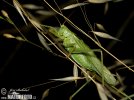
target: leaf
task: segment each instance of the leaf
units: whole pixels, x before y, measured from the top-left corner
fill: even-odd
[[[43,36],[39,33],[37,33],[38,36],[40,41],[45,48],[49,51],[52,52],[52,50],[51,50]]]
[[[63,8],[62,10],[66,10],[74,8],[81,6],[83,6],[87,4],[90,4],[88,3],[75,3],[77,4],[72,4]]]
[[[54,12],[50,11],[39,10],[37,11],[36,12],[36,13],[42,15],[47,16],[51,16],[55,14]]]
[[[93,3],[105,3],[110,1],[112,0],[88,0],[88,2]]]
[[[125,59],[123,60],[122,61],[122,62],[128,65],[129,64],[133,64],[134,62],[134,60],[132,59]],[[123,64],[121,64],[117,61],[115,62],[116,66],[121,66]]]
[[[55,79],[51,79],[51,80],[60,81],[74,81],[80,79],[85,79],[83,77],[79,77],[69,76],[71,77],[67,77]]]
[[[108,11],[109,7],[109,3],[106,3],[105,6],[104,10],[104,14],[106,14]]]
[[[96,23],[97,28],[101,30],[105,31],[105,30],[104,26],[98,23]]]
[[[105,3],[110,1],[117,2],[124,1],[122,0],[88,0],[88,2],[93,3]]]
[[[42,27],[40,25],[36,20],[30,19],[29,20],[36,29],[40,31],[41,29],[43,31]]]
[[[26,24],[27,24],[25,17],[23,15],[23,9],[17,0],[13,0],[13,3],[15,7],[19,13]]]
[[[10,18],[9,17],[6,11],[2,10],[1,11],[2,15],[6,17],[6,18]]]
[[[18,40],[21,41],[25,41],[22,37],[18,36],[14,38]]]
[[[108,100],[108,98],[107,98],[105,90],[101,84],[97,83],[96,82],[96,86],[101,100]]]
[[[0,19],[5,20],[1,15],[0,18]]]
[[[134,94],[132,94],[128,96],[121,99],[122,100],[129,100],[127,99],[131,100],[128,98],[134,98]]]
[[[7,38],[16,38],[12,35],[7,33],[4,33],[3,36]]]
[[[74,64],[73,71],[73,75],[74,77],[78,77],[78,69],[76,65],[77,64]]]
[[[103,38],[112,39],[117,41],[121,41],[120,40],[106,33],[102,32],[92,31],[94,34],[98,36]]]
[[[23,7],[27,9],[36,10],[45,8],[43,6],[39,6],[32,4],[23,4]]]
[[[132,59],[125,59],[120,61],[122,61],[122,62],[128,65],[129,65],[133,64],[134,60]],[[117,61],[116,61],[115,64],[114,64],[108,68],[112,69],[116,68],[123,65]],[[122,70],[124,68],[123,66]],[[125,68],[126,68],[126,67],[125,66]]]
[[[1,15],[0,18],[1,19],[8,22],[8,23],[13,24],[12,20],[10,19],[6,11],[3,10],[1,11],[4,17],[5,17],[4,19]]]
[[[74,77],[78,77],[78,66],[77,68],[76,64],[74,64],[73,71],[73,75]],[[77,80],[75,80],[76,85],[77,84]]]
[[[43,100],[48,96],[50,89],[48,89],[43,92],[41,100]]]
[[[122,0],[113,0],[113,2],[120,2],[124,0]]]
[[[7,38],[12,38],[13,40],[13,38],[18,40],[21,41],[25,41],[22,37],[18,36],[16,37],[10,34],[6,33],[4,33],[3,36]]]

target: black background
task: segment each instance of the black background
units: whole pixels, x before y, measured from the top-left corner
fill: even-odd
[[[47,82],[51,79],[64,77],[72,75],[73,64],[65,59],[60,58],[53,55],[46,50],[43,50],[35,46],[25,42],[20,42],[14,39],[9,39],[2,36],[3,32],[10,32],[14,35],[17,35],[8,29],[14,29],[11,25],[4,21],[0,20],[0,76],[0,88],[6,88],[7,90],[27,87]],[[98,5],[93,4],[86,6],[86,9],[89,20],[93,23],[95,22],[103,24],[107,31],[114,36],[116,35],[120,28],[130,16],[134,16],[134,11],[132,3],[132,0],[125,0],[119,3],[115,3],[109,2],[109,9],[106,15],[103,14],[104,10],[104,4],[96,4]],[[133,42],[134,42],[133,36],[134,32],[133,27],[133,17],[128,23],[123,32],[120,38],[123,42],[119,42],[109,51],[121,59],[134,59],[134,46]],[[77,90],[74,83],[70,83],[51,90],[48,99],[55,97],[55,99],[61,98],[65,100],[74,92]],[[70,19],[77,25],[87,32],[89,31],[87,26],[85,23],[83,16],[80,11],[81,10],[75,9],[62,12],[67,16],[71,13]],[[8,12],[9,15],[16,25],[20,28],[25,25],[23,21],[17,11],[12,7],[11,7],[6,3],[1,0],[0,3],[0,8]],[[82,90],[76,98],[78,100],[82,100],[87,97],[92,97],[98,99],[97,96],[98,95],[95,86],[91,83]],[[59,83],[55,83],[44,85],[34,87],[30,89],[30,93],[36,96],[38,100],[46,89],[61,83],[60,81]],[[126,91],[129,94],[133,93],[133,89],[128,86],[132,86],[134,82],[133,77],[133,73],[127,70],[118,72],[123,76],[127,77],[125,83],[128,87]],[[33,42],[41,45],[36,34],[34,29],[29,29],[29,32],[24,33],[27,37],[29,39]],[[54,26],[59,24],[55,18],[55,21],[52,17],[44,21],[45,24],[53,25]],[[110,57],[105,54],[104,61],[107,65],[112,65],[114,60]],[[105,40],[99,38],[104,47],[107,47],[112,40]],[[37,4],[46,6],[41,0],[40,0]],[[22,3],[34,3],[33,1],[27,0]],[[91,41],[92,48],[96,47]],[[66,1],[58,2],[58,4],[62,4]],[[90,40],[83,36],[84,40]],[[82,80],[78,83],[84,83]],[[12,3],[11,0],[7,1]],[[63,22],[65,20],[61,19]]]

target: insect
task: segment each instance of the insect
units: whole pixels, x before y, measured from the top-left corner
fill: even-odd
[[[69,30],[65,25],[60,25],[62,26],[57,28],[49,27],[49,32],[51,33],[58,38],[62,40],[64,48],[70,53],[70,57],[77,63],[81,66],[87,69],[88,70],[95,72],[100,76],[104,78],[104,81],[111,85],[115,85],[116,84],[116,80],[114,76],[112,74],[102,63],[97,57],[92,49],[90,49],[90,47],[86,44],[85,44],[83,40],[79,39],[76,35],[76,34]]]

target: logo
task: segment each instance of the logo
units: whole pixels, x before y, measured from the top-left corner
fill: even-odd
[[[7,91],[5,88],[2,88],[1,90],[1,94],[4,95],[6,95]]]
[[[23,89],[18,88],[20,89],[10,89],[8,92],[6,88],[1,88],[1,93],[2,97],[0,98],[1,100],[4,99],[6,100],[11,99],[9,100],[14,99],[12,100],[18,99],[16,100],[20,99],[23,100],[21,99],[26,100],[31,100],[36,99],[36,96],[33,96],[33,95],[29,93],[29,89],[21,88]]]

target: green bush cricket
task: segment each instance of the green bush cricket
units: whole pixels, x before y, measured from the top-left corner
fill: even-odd
[[[70,57],[77,63],[81,66],[87,69],[88,70],[95,72],[100,76],[105,79],[104,80],[104,81],[111,85],[115,85],[116,84],[116,80],[114,76],[112,74],[102,63],[97,57],[92,49],[90,49],[90,47],[84,43],[84,41],[78,38],[75,33],[74,33],[68,29],[65,25],[61,25],[61,27],[57,28],[49,27],[49,32],[51,33],[55,36],[63,41],[63,45],[66,50],[70,53]]]

